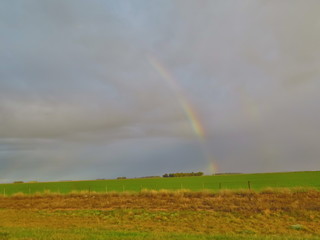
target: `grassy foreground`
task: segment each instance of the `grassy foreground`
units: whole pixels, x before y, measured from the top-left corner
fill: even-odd
[[[200,191],[206,189],[214,190],[229,189],[246,189],[250,188],[254,190],[260,190],[269,187],[277,188],[310,187],[320,189],[320,171],[315,171],[313,172],[298,172],[276,173],[246,174],[209,176],[195,177],[165,178],[158,178],[115,180],[76,181],[56,182],[23,183],[9,184],[0,184],[0,195],[11,195],[18,192],[22,192],[26,194],[33,194],[37,192],[43,192],[47,191],[63,193],[69,193],[73,191],[79,191],[84,190],[89,191],[104,192],[116,191],[120,192],[127,191],[133,191],[138,192],[144,189],[151,189],[155,190],[166,189],[172,190],[187,189],[194,191]]]
[[[214,235],[216,236],[205,234],[190,234],[168,233],[140,232],[113,231],[94,229],[87,229],[83,228],[70,230],[70,229],[38,229],[5,228],[5,229],[0,230],[0,239],[4,240],[9,239],[25,239],[32,240],[30,239],[53,240],[71,239],[78,240],[127,240],[196,240],[316,240],[320,238],[315,237],[283,236],[268,236],[246,235]]]
[[[223,191],[216,193],[205,191],[201,192],[181,191],[143,191],[139,193],[119,193],[115,192],[106,194],[85,192],[66,195],[48,193],[40,195],[30,195],[19,194],[9,197],[0,197],[0,239],[53,239],[105,239],[132,239],[137,240],[184,239],[188,240],[199,239],[217,239],[224,240],[246,239],[250,240],[271,239],[279,240],[292,239],[320,239],[320,192],[315,190],[308,190],[270,189],[259,192],[247,191]]]

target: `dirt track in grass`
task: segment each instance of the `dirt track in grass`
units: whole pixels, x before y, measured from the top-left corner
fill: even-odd
[[[315,211],[320,211],[320,191],[314,191],[292,192],[288,191],[277,192],[267,191],[259,193],[246,191],[244,192],[232,192],[226,191],[218,193],[202,192],[191,192],[187,191],[173,192],[166,191],[162,192],[150,191],[139,193],[112,193],[106,194],[88,193],[68,194],[70,195],[50,194],[34,195],[30,196],[22,194],[10,197],[0,197],[0,207],[14,209],[110,209],[127,209],[131,208],[135,209],[158,210],[200,210],[224,212],[236,212],[247,213],[280,212],[304,211],[308,210]]]

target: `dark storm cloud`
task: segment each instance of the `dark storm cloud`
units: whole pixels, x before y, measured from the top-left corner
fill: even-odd
[[[110,176],[116,172],[120,175],[151,175],[168,171],[168,166],[176,169],[205,170],[206,161],[198,150],[197,139],[174,93],[148,61],[148,56],[155,56],[166,70],[172,74],[185,95],[195,108],[206,130],[208,148],[212,152],[221,171],[252,172],[258,171],[311,170],[318,167],[317,160],[320,154],[317,144],[320,138],[318,133],[320,116],[317,110],[319,82],[320,47],[319,2],[315,0],[301,1],[178,1],[48,1],[1,1],[0,6],[0,144],[1,174],[6,173],[4,179],[30,179],[39,177],[45,179],[72,178],[96,178],[102,168]],[[165,159],[175,159],[172,165]],[[132,153],[133,149],[139,149],[139,153]]]

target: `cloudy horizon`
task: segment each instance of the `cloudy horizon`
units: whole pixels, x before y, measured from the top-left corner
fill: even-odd
[[[135,1],[97,0],[90,1],[78,0],[28,0],[0,1],[0,182],[37,180],[41,181],[113,178],[121,176],[134,177],[157,175],[172,172],[203,171],[208,174],[212,173],[210,166],[214,164],[217,172],[238,172],[242,173],[319,170],[320,143],[320,113],[317,106],[320,101],[319,87],[320,65],[320,2],[316,0],[255,1],[210,0],[139,0]],[[179,88],[180,92],[168,85],[164,76],[150,61],[150,56],[158,62]],[[204,129],[204,136],[199,136],[194,127],[195,121]],[[195,115],[193,120],[186,111],[185,102]]]

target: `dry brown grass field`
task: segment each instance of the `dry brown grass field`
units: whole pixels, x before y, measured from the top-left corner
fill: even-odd
[[[251,191],[223,191],[216,193],[205,191],[200,192],[180,191],[175,192],[165,191],[143,191],[139,193],[110,193],[106,194],[85,192],[63,195],[52,193],[33,195],[16,194],[10,197],[0,197],[0,239],[39,239],[40,238],[9,237],[14,235],[11,229],[36,229],[41,232],[41,229],[49,230],[53,233],[62,229],[66,230],[79,229],[95,229],[99,231],[146,232],[157,234],[163,232],[180,234],[200,234],[200,236],[251,236],[243,239],[266,239],[253,237],[271,236],[286,237],[285,239],[317,239],[320,235],[320,192],[315,190],[273,190],[269,189],[258,193]],[[67,239],[88,239],[80,234]],[[173,238],[177,239],[217,239],[215,238]],[[66,239],[66,235],[60,234],[58,238],[51,239]],[[6,236],[1,238],[1,231]],[[147,238],[133,238],[137,239],[149,239]],[[220,239],[230,239],[228,238],[216,238]]]

